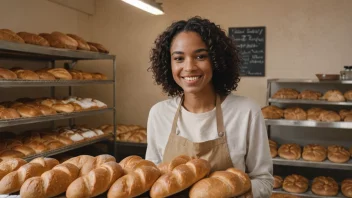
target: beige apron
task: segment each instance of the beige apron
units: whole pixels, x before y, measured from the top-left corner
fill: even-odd
[[[205,142],[195,143],[185,138],[178,135],[179,132],[176,132],[177,123],[180,113],[182,104],[184,99],[182,98],[180,102],[174,118],[170,135],[164,153],[163,158],[163,162],[168,162],[172,160],[176,157],[183,154],[193,157],[201,158],[209,161],[211,165],[211,172],[222,170],[226,170],[228,168],[233,167],[228,148],[225,129],[223,121],[223,117],[222,113],[220,97],[217,94],[216,103],[216,113],[217,131],[219,138]]]

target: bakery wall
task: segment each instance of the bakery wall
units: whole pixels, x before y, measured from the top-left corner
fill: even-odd
[[[146,126],[147,117],[151,106],[159,101],[168,97],[161,93],[161,88],[153,83],[151,73],[146,71],[149,65],[149,52],[155,38],[162,31],[173,21],[188,18],[195,15],[206,17],[219,24],[227,31],[229,27],[252,26],[266,26],[267,35],[266,40],[266,77],[243,77],[236,93],[252,98],[261,106],[265,105],[266,89],[266,79],[271,78],[315,78],[315,73],[339,73],[343,66],[352,63],[352,37],[350,33],[352,29],[350,8],[352,7],[352,1],[348,0],[335,1],[331,0],[298,0],[294,1],[284,0],[216,0],[164,0],[163,5],[166,15],[160,16],[154,16],[117,0],[98,0],[96,6],[96,13],[92,19],[93,28],[91,29],[93,38],[105,44],[117,57],[117,110],[118,122],[140,124]]]

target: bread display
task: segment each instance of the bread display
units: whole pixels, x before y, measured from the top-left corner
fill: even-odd
[[[274,176],[274,183],[273,187],[274,189],[279,188],[281,188],[283,183],[283,178],[281,176],[275,175]]]
[[[5,176],[11,172],[14,171],[18,170],[19,168],[27,163],[26,161],[20,158],[14,158],[6,160],[0,162],[0,180]]]
[[[38,35],[32,33],[24,32],[18,32],[17,35],[21,37],[24,41],[25,43],[30,44],[42,46],[50,46],[49,42],[44,38]]]
[[[77,48],[80,50],[85,50],[90,51],[90,48],[87,42],[82,38],[76,35],[72,34],[68,34],[66,35],[72,38],[77,41],[78,45]]]
[[[341,186],[341,191],[343,195],[349,198],[352,198],[352,179],[346,179],[342,181]]]
[[[146,192],[151,188],[153,184],[155,184],[160,175],[160,171],[155,164],[147,160],[145,160],[138,156],[130,156],[123,159],[120,164],[126,174],[120,178],[116,180],[111,187],[108,192],[108,198],[126,198],[135,197],[140,195]]]
[[[333,178],[329,177],[320,176],[315,178],[314,178],[311,189],[314,194],[324,196],[336,196],[338,193],[339,188],[337,183]]]
[[[8,29],[0,29],[0,40],[8,41],[12,42],[21,43],[25,43],[25,41],[19,36],[14,32]]]
[[[295,193],[303,193],[307,191],[309,182],[308,179],[300,175],[294,174],[292,175],[288,175],[290,176],[285,177],[283,184],[283,189],[288,192]]]
[[[307,118],[307,114],[302,108],[296,107],[290,107],[292,108],[288,108],[284,110],[284,118],[288,120],[306,120]]]
[[[164,162],[157,165],[159,166],[157,166],[160,171],[161,175],[165,174],[172,171],[173,169],[179,165],[184,164],[185,164],[192,159],[192,158],[186,155],[181,155],[176,157],[170,162]]]
[[[285,144],[281,145],[278,151],[279,156],[282,158],[290,160],[296,160],[300,158],[301,158],[301,148],[298,144],[294,144],[294,143],[292,144]]]
[[[17,79],[17,74],[12,71],[8,69],[2,68],[0,68],[0,79],[6,79],[10,80]]]
[[[319,119],[324,122],[336,122],[341,121],[341,118],[338,113],[337,113],[333,111],[325,111],[321,112]]]
[[[330,90],[326,92],[322,98],[328,101],[333,102],[344,102],[346,100],[344,96],[341,91],[337,90]]]
[[[211,167],[209,162],[203,159],[192,159],[185,164],[177,165],[172,171],[165,174],[160,177],[153,185],[150,191],[150,197],[166,197],[175,194],[184,190],[188,188],[209,174]],[[206,183],[205,181],[201,183]]]
[[[327,150],[325,147],[315,144],[309,144],[305,146],[304,145],[302,156],[303,159],[309,161],[321,162],[325,160],[327,156]]]
[[[347,162],[350,159],[350,155],[349,151],[344,148],[344,147],[336,145],[332,145],[328,147],[328,159],[333,162],[338,163],[343,163]]]
[[[350,91],[346,91],[344,94],[345,99],[348,101],[352,101],[352,90],[348,90]]]
[[[218,197],[229,198],[238,196],[242,195],[247,192],[251,189],[251,181],[248,175],[242,171],[234,168],[230,168],[225,171],[216,171],[207,178],[202,179],[193,185],[190,191],[189,196],[191,198],[197,198]]]
[[[0,194],[6,194],[13,193],[19,191],[23,183],[28,179],[32,177],[39,176],[46,171],[50,170],[55,166],[59,164],[59,163],[56,159],[50,158],[43,158],[39,157],[41,158],[37,158],[22,166],[19,169],[7,174],[7,175],[0,180]]]
[[[289,88],[283,88],[279,90],[272,96],[272,98],[279,99],[297,99],[299,94],[299,92],[297,90]]]
[[[284,113],[284,111],[280,108],[276,106],[272,105],[271,106],[267,106],[261,109],[263,116],[266,119],[279,119],[283,117]]]
[[[297,98],[299,99],[308,100],[319,100],[322,95],[320,92],[309,90],[305,90],[303,91],[299,94]]]
[[[269,145],[270,149],[271,157],[274,158],[278,155],[278,151],[277,150],[278,146],[277,143],[272,140],[269,140]]]

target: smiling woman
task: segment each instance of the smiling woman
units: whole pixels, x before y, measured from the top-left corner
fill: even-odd
[[[163,32],[156,40],[150,56],[152,64],[149,70],[153,72],[153,76],[157,84],[162,86],[164,92],[173,98],[155,104],[150,111],[148,121],[148,145],[146,155],[146,159],[158,164],[162,162],[169,162],[179,155],[186,155],[207,160],[211,166],[211,172],[225,170],[233,167],[247,173],[251,180],[251,190],[246,194],[255,197],[270,197],[274,181],[272,176],[273,166],[265,126],[260,107],[248,98],[230,93],[236,90],[239,80],[240,59],[238,50],[233,42],[218,25],[199,17],[195,17],[186,21],[182,20],[174,23]]]

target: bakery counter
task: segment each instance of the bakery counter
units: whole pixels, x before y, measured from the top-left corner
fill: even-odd
[[[287,192],[281,189],[273,189],[273,191],[271,192],[276,193],[286,194],[295,195],[300,197],[315,198],[323,198],[321,197],[328,198],[336,198],[338,197],[345,198],[345,195],[344,197],[340,191],[337,196],[324,196],[316,195],[311,191],[310,190],[304,193],[293,193]]]
[[[59,86],[80,86],[96,84],[112,84],[115,82],[112,80],[7,80],[1,79],[0,82],[0,87],[4,88],[23,87],[40,87]]]
[[[89,60],[106,59],[115,60],[115,55],[111,55],[103,53],[88,51],[64,49],[51,47],[42,46],[11,42],[0,40],[0,58],[17,58],[21,59],[26,58],[26,59],[45,60]]]
[[[265,119],[266,126],[267,125],[287,126],[293,126],[308,127],[312,127],[331,128],[350,129],[352,129],[352,122],[324,122],[308,120],[295,120],[277,119]]]
[[[292,104],[307,104],[324,105],[335,105],[348,106],[352,106],[352,102],[351,101],[345,102],[332,102],[324,100],[305,100],[299,99],[301,100],[293,99],[280,99],[270,98],[269,97],[268,102],[275,103]]]
[[[0,127],[4,127],[15,126],[19,125],[37,123],[51,121],[67,119],[80,117],[85,116],[89,116],[107,112],[112,112],[114,108],[102,108],[104,109],[89,110],[76,112],[68,113],[59,113],[54,115],[40,116],[28,118],[20,118],[12,119],[0,120]]]
[[[305,167],[322,168],[336,169],[347,170],[352,170],[352,159],[345,163],[335,163],[328,160],[322,161],[324,162],[319,162],[307,161],[302,159],[296,160],[289,160],[278,157],[274,158],[273,159],[273,163],[276,165],[296,166],[300,167],[303,166]]]

